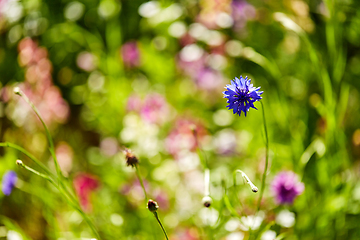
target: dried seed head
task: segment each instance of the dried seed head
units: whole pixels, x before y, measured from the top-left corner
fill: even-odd
[[[128,167],[129,166],[135,167],[139,162],[138,158],[132,153],[130,149],[125,149],[124,151],[126,159],[126,163]]]
[[[152,213],[156,212],[159,207],[156,201],[149,199],[148,202],[147,206],[150,212],[154,212]]]
[[[208,208],[209,207],[210,207],[212,202],[212,198],[209,196],[205,196],[204,198],[203,196],[202,202],[204,206]]]

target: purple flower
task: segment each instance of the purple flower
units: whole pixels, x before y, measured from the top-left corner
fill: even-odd
[[[243,111],[245,115],[249,111],[250,107],[256,109],[253,104],[256,101],[258,101],[263,98],[260,96],[264,91],[258,91],[260,87],[254,89],[253,84],[250,84],[251,80],[246,77],[244,78],[240,75],[240,79],[236,77],[232,80],[231,84],[226,86],[227,91],[223,91],[224,98],[228,98],[227,103],[229,103],[228,110],[233,109],[233,113],[236,114],[241,115],[241,111]]]
[[[7,171],[4,175],[2,181],[2,190],[5,195],[10,195],[14,187],[17,180],[17,176],[15,172],[13,171]]]
[[[278,174],[274,179],[272,183],[272,189],[275,195],[276,199],[276,201],[280,204],[287,204],[285,203],[292,204],[294,200],[294,199],[304,191],[304,184],[298,181],[298,177],[297,176],[294,172],[288,171],[283,171]]]

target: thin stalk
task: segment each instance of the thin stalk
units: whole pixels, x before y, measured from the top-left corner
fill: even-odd
[[[61,192],[66,199],[69,204],[80,213],[98,239],[101,239],[99,234],[96,229],[89,217],[82,211],[77,200],[70,192],[62,180],[63,176],[59,165],[56,157],[54,145],[50,132],[47,127],[44,121],[39,112],[35,106],[30,100],[17,86],[14,90],[15,94],[21,96],[30,106],[38,117],[44,127],[49,144],[49,150],[53,158],[57,174],[58,185],[53,181],[51,181],[56,188]],[[44,165],[25,150],[15,145],[15,148],[13,145],[12,147],[21,151],[28,156],[47,172],[49,175],[53,175]],[[36,174],[49,180],[49,177],[34,170],[35,169],[27,168],[26,169]],[[9,144],[6,145],[9,146]]]
[[[264,106],[262,102],[263,101],[260,101],[262,108],[263,122],[265,134],[266,146],[266,158],[264,171],[262,179],[261,189],[260,190],[260,194],[257,206],[257,209],[259,212],[260,208],[261,202],[265,188],[266,176],[268,167],[269,151],[269,142],[267,128],[265,115]]]
[[[210,171],[207,167],[205,170],[204,177],[205,186],[204,191],[204,196],[210,196]]]
[[[161,222],[158,216],[156,211],[154,212],[153,213],[161,228],[167,240],[169,240],[168,236],[167,235],[166,231]]]
[[[139,169],[137,165],[138,164],[135,164],[136,172],[137,176],[139,180],[144,193],[145,199],[146,204],[148,199],[146,192],[142,179],[140,173]]]
[[[45,130],[49,143],[49,148],[54,161],[54,164],[59,178],[62,176],[60,168],[56,157],[54,148],[54,144],[49,131],[44,121],[39,112],[35,106],[30,100],[20,89],[21,88],[16,87],[14,90],[15,94],[19,95],[20,96],[28,103],[40,120]],[[61,181],[61,179],[58,180]]]
[[[89,218],[81,209],[77,204],[77,202],[72,202],[74,201],[72,197],[68,195],[70,194],[67,192],[62,188],[57,185],[53,179],[48,176],[44,174],[40,173],[34,169],[24,164],[21,160],[17,160],[16,163],[20,166],[29,171],[47,180],[60,191],[67,201],[69,205],[73,207],[74,209],[78,211],[87,223],[97,238],[100,239],[100,237],[95,227]]]
[[[0,147],[9,147],[17,150],[21,152],[27,156],[33,161],[42,169],[49,175],[55,178],[54,174],[41,162],[37,159],[33,155],[23,148],[15,144],[7,142],[2,142],[1,144],[0,142]]]
[[[21,160],[18,160],[16,161],[17,165],[18,165],[35,174],[47,180],[53,184],[54,185],[56,185],[53,179],[51,178],[47,175],[43,174],[28,166],[24,164]]]

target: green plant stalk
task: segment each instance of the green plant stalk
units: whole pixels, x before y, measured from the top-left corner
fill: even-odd
[[[81,209],[78,205],[77,202],[73,202],[73,199],[66,190],[56,184],[54,180],[48,176],[44,174],[40,173],[34,169],[24,164],[21,160],[17,160],[17,164],[27,170],[47,180],[52,184],[60,191],[65,198],[69,205],[73,207],[74,209],[78,211],[87,223],[95,235],[98,239],[101,239],[95,227],[89,218]]]
[[[42,124],[45,130],[49,143],[49,148],[54,161],[55,169],[56,167],[57,174],[59,178],[59,182],[61,182],[62,173],[56,157],[54,148],[54,144],[49,131],[45,123],[40,114],[35,106],[30,100],[19,88],[15,88],[14,91],[17,95],[21,96],[30,106],[38,117]]]
[[[21,152],[27,156],[33,161],[42,169],[49,175],[54,178],[56,178],[56,176],[41,162],[33,156],[33,155],[23,148],[15,144],[7,142],[2,142],[1,144],[0,142],[0,147],[9,147],[17,150]]]
[[[260,208],[261,202],[265,188],[266,176],[268,167],[269,153],[269,142],[267,129],[265,113],[264,108],[262,101],[260,101],[262,108],[263,122],[265,134],[266,146],[266,155],[265,166],[263,174],[261,187],[260,192],[260,194],[257,205],[257,209],[259,212]]]
[[[54,180],[47,175],[43,174],[28,166],[24,164],[21,160],[18,160],[16,161],[17,165],[18,165],[35,174],[47,180],[52,183],[52,184],[56,186],[56,184]]]
[[[146,191],[141,177],[139,169],[137,164],[135,164],[136,172],[138,178],[144,193],[145,199],[146,205],[148,200],[148,199]]]
[[[57,189],[64,195],[68,203],[75,209],[80,213],[91,229],[98,239],[101,239],[100,236],[95,227],[87,215],[81,209],[77,200],[70,192],[62,180],[63,176],[59,165],[56,157],[54,145],[53,141],[51,137],[50,132],[40,114],[35,106],[30,100],[19,88],[15,88],[14,90],[15,94],[16,94],[22,97],[31,107],[40,120],[45,130],[49,143],[49,150],[53,158],[55,167],[56,169],[58,178],[57,178],[59,185],[56,185],[55,182],[52,182]],[[35,158],[33,158],[34,161],[40,163],[40,161],[35,161]],[[31,158],[29,155],[28,156]]]
[[[166,231],[161,222],[158,216],[157,212],[153,212],[154,216],[159,224],[167,240],[169,240],[168,236],[167,235]]]

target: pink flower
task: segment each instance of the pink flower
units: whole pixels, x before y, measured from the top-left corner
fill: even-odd
[[[175,124],[175,126],[166,139],[165,144],[166,150],[176,158],[177,158],[182,151],[195,151],[199,144],[205,135],[206,135],[206,131],[204,127],[198,123],[194,121],[186,119],[179,119]]]
[[[165,122],[169,114],[169,108],[167,104],[166,100],[162,95],[158,94],[154,93],[156,94],[150,94],[145,97],[143,106],[142,107],[140,113],[141,117],[146,121],[152,123],[156,123],[161,124]]]
[[[126,67],[136,67],[140,65],[140,53],[137,44],[137,42],[133,41],[131,41],[124,44],[121,49],[121,53],[123,61]]]
[[[75,189],[80,201],[80,204],[84,210],[88,212],[92,210],[92,206],[90,202],[90,197],[91,193],[95,191],[99,186],[99,182],[97,178],[94,176],[90,174],[84,173],[79,173],[75,178],[73,182]]]
[[[150,123],[158,124],[162,124],[167,121],[169,117],[170,109],[167,103],[165,98],[161,95],[157,93],[153,93],[147,95],[142,102],[141,98],[135,95],[128,97],[127,110],[132,111],[138,112],[143,120]]]

